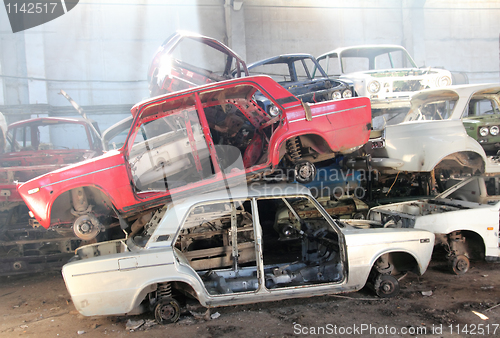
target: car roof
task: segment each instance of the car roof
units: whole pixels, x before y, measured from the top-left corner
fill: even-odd
[[[158,104],[162,101],[167,102],[174,102],[179,97],[197,92],[201,94],[213,92],[215,96],[215,92],[219,89],[231,88],[233,94],[245,92],[251,85],[253,93],[257,91],[263,91],[268,92],[272,91],[272,97],[277,100],[276,105],[283,109],[284,109],[287,104],[291,105],[297,103],[298,99],[294,97],[291,93],[279,84],[269,76],[265,75],[258,75],[254,76],[251,76],[210,83],[206,85],[190,88],[175,92],[149,98],[134,105],[131,109],[131,114],[135,116],[144,109],[149,109],[150,106],[153,109],[167,109]],[[292,99],[282,104],[279,103],[282,98]]]
[[[297,53],[293,54],[283,54],[264,59],[255,62],[248,65],[248,69],[256,67],[265,64],[287,63],[290,61],[293,61],[305,59],[310,59],[308,58],[315,60],[314,56],[310,54],[302,53]]]
[[[207,45],[228,55],[233,56],[242,61],[243,61],[241,57],[235,52],[227,46],[222,43],[216,39],[211,37],[206,36],[193,32],[186,31],[182,30],[178,30],[173,34],[166,39],[159,48],[159,50],[163,49],[166,46],[174,46],[182,39],[186,38],[199,41]]]
[[[467,99],[473,94],[479,92],[486,94],[495,94],[500,92],[500,83],[487,83],[485,84],[474,84],[454,85],[440,88],[432,89],[428,89],[416,92],[412,95],[412,99],[423,99],[430,96],[437,96],[441,94],[446,95],[446,93],[452,92],[461,97],[466,97]]]
[[[30,124],[45,124],[68,123],[76,123],[83,124],[94,123],[95,121],[88,119],[81,118],[59,117],[42,117],[38,118],[34,118],[15,122],[11,123],[8,127],[9,129],[17,127],[21,125]]]
[[[292,196],[303,195],[312,197],[310,190],[304,186],[299,184],[287,184],[281,183],[269,185],[258,182],[253,182],[248,185],[244,177],[242,184],[238,186],[222,188],[218,191],[214,191],[204,194],[194,194],[188,197],[176,199],[174,194],[172,197],[172,202],[167,204],[168,209],[154,233],[156,237],[163,235],[175,233],[182,224],[182,221],[192,207],[200,203],[234,200],[236,201],[249,198],[262,197],[273,197],[280,198],[288,196]],[[147,246],[151,248],[165,245],[152,240],[148,242]]]
[[[347,50],[347,52],[351,51],[355,54],[346,56],[351,56],[364,55],[363,51],[364,52],[376,49],[381,51],[382,54],[388,51],[397,50],[407,50],[402,46],[398,45],[386,44],[368,44],[366,45],[360,45],[344,47],[340,47],[323,54],[318,57],[317,59],[323,58],[331,54],[335,53],[340,54],[345,54]]]
[[[321,66],[319,64],[314,56],[310,54],[304,53],[296,53],[292,54],[283,54],[279,55],[269,58],[254,62],[247,67],[249,71],[253,68],[264,65],[276,64],[293,62],[306,59],[309,59],[314,62],[314,66],[319,72],[321,76],[318,75],[317,78],[328,77],[328,76]]]
[[[242,184],[234,187],[224,188],[204,194],[198,194],[188,197],[176,201],[175,196],[173,198],[174,203],[183,204],[189,206],[204,202],[229,199],[239,199],[265,197],[277,197],[277,198],[295,195],[305,195],[312,196],[310,190],[306,187],[300,184],[295,183],[279,183],[270,185],[268,184],[258,182],[254,182],[247,185],[246,179],[244,178]]]

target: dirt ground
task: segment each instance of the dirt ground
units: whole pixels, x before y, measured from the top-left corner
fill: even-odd
[[[125,337],[257,337],[326,336],[337,337],[354,335],[361,336],[373,336],[412,337],[417,336],[442,337],[457,336],[459,330],[460,336],[500,336],[500,304],[500,280],[500,264],[473,261],[470,271],[461,277],[447,273],[442,262],[433,262],[424,276],[409,274],[400,280],[401,294],[394,299],[379,299],[368,290],[337,296],[327,296],[212,309],[210,314],[213,319],[205,320],[202,315],[195,317],[188,312],[183,314],[178,323],[163,326],[153,324],[152,314],[127,317],[83,317],[75,309],[67,292],[60,271],[20,276],[0,277],[0,308],[1,314],[0,337],[84,337],[88,336]],[[143,325],[133,330],[129,328],[144,321]],[[481,319],[474,311],[489,318]]]

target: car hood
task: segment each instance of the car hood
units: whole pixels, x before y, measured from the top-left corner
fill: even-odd
[[[34,178],[22,184],[18,185],[18,190],[21,195],[29,195],[29,189],[39,188],[41,186],[53,184],[55,182],[61,183],[75,178],[81,175],[85,175],[89,173],[119,165],[124,163],[123,155],[119,152],[115,150],[106,153],[100,156],[66,166]]]
[[[21,166],[23,161],[23,160],[30,163],[24,166],[28,168],[32,166],[45,166],[50,167],[55,164],[65,165],[79,162],[93,157],[98,152],[93,150],[79,149],[59,149],[55,150],[28,151],[5,153],[0,156],[0,163],[2,167],[10,167]]]
[[[500,122],[500,114],[495,114],[497,115],[489,115],[473,117],[468,117],[463,119],[463,122],[469,124],[485,124],[490,123],[499,124]]]
[[[437,74],[443,71],[439,69],[427,68],[423,69],[417,68],[402,68],[400,69],[382,70],[378,70],[358,72],[348,74],[344,74],[344,76],[355,77],[365,77],[368,75],[375,78],[386,77],[400,77],[419,76],[431,74]]]

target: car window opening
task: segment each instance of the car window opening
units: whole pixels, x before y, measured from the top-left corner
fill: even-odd
[[[338,235],[315,205],[305,197],[286,200],[279,198],[257,200],[257,205],[262,235],[262,251],[265,288],[272,290],[304,285],[342,282],[344,274]],[[258,268],[259,246],[255,246],[254,217],[250,199],[239,202],[212,203],[195,207],[189,214],[175,244],[182,261],[186,261],[200,276],[209,294],[214,295],[243,292],[256,292],[259,288]]]

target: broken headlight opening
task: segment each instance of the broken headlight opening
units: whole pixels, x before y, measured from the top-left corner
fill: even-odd
[[[278,116],[281,112],[279,108],[273,104],[270,104],[268,110],[269,116],[270,114],[273,118],[274,117]]]
[[[373,81],[369,83],[367,88],[370,93],[378,93],[381,87],[379,82],[377,81]]]
[[[352,95],[352,91],[349,89],[345,89],[347,90],[344,90],[342,94],[342,98],[350,98],[354,95]]]
[[[452,81],[450,77],[447,76],[443,76],[437,79],[437,86],[439,87],[443,87],[448,86],[452,84]]]
[[[371,143],[371,149],[376,149],[385,148],[385,141],[382,139],[375,139],[370,141]]]
[[[342,93],[339,91],[334,91],[330,93],[330,99],[333,100],[337,100],[342,98]]]

